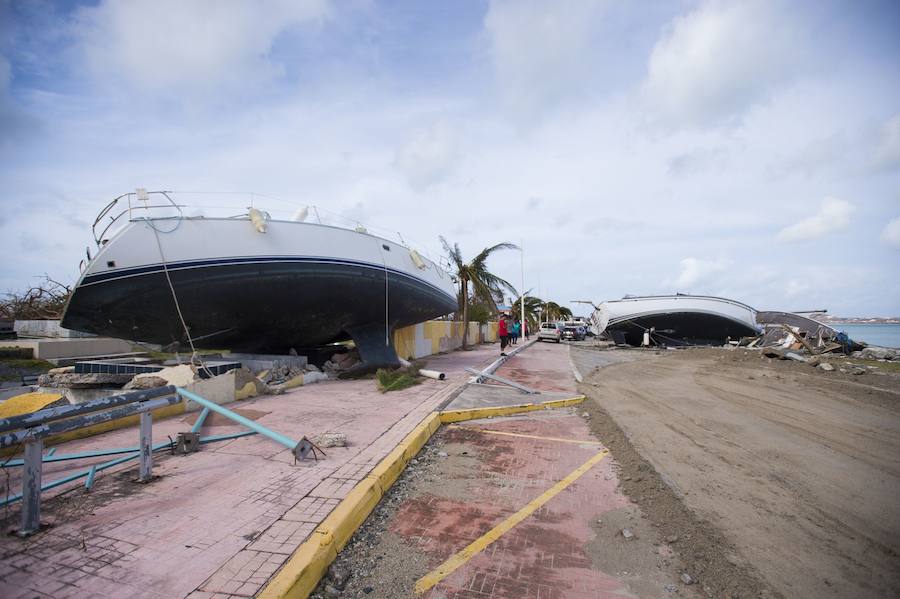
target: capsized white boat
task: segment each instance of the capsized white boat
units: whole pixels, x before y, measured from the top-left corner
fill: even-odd
[[[652,343],[671,346],[694,345],[722,345],[729,339],[736,340],[741,337],[757,335],[756,310],[741,302],[721,297],[679,294],[652,296],[627,296],[619,300],[606,301],[597,306],[591,317],[598,330],[629,345],[641,346],[645,332],[649,333]]]
[[[432,261],[399,243],[373,235],[361,227],[353,229],[289,220],[276,220],[256,208],[231,218],[188,217],[168,193],[139,191],[115,198],[98,216],[93,226],[98,252],[87,261],[67,305],[61,324],[66,328],[143,342],[235,350],[260,353],[283,353],[353,338],[366,367],[398,364],[392,340],[392,330],[447,314],[457,309],[456,287],[450,275]]]

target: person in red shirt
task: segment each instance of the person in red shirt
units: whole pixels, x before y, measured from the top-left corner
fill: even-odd
[[[505,352],[505,348],[507,347],[509,339],[509,335],[506,317],[506,315],[501,313],[500,318],[498,325],[498,335],[500,339],[501,347],[501,356],[508,356]]]

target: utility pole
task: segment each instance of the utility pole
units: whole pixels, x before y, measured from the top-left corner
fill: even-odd
[[[525,317],[525,303],[524,305],[525,290],[524,257],[524,239],[521,245],[521,294],[520,302],[521,308],[521,317],[520,326],[522,330],[527,330],[527,325]]]

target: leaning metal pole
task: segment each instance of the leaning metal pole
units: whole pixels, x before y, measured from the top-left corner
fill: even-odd
[[[183,388],[176,387],[176,393],[210,410],[218,413],[290,449],[297,459],[302,459],[315,450],[315,446],[305,437],[301,437],[300,441],[295,441],[281,434],[271,430],[226,408]]]

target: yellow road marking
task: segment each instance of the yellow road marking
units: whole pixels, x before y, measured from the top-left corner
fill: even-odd
[[[603,450],[592,457],[586,462],[542,494],[465,548],[452,556],[437,568],[418,580],[415,586],[416,593],[421,594],[427,591],[498,539],[574,482],[608,454],[608,450]]]
[[[450,425],[448,428],[474,431],[499,435],[544,440],[585,445],[584,444],[598,445],[602,444],[598,441],[586,441],[533,435],[501,431],[489,429],[484,429],[466,426]]]

